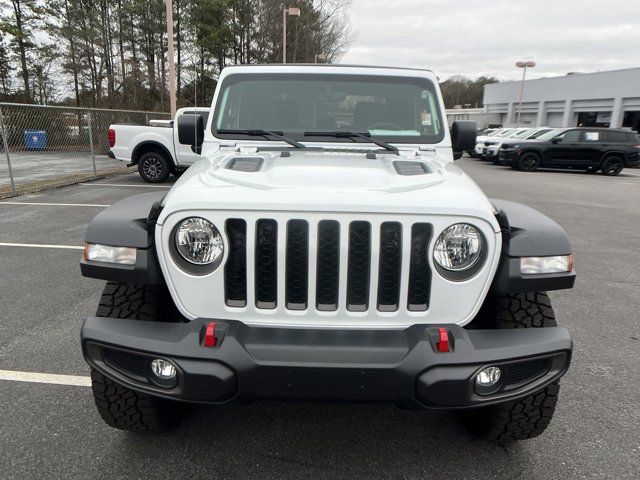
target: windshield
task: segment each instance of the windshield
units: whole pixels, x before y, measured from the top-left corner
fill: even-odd
[[[335,132],[352,132],[365,133],[384,141],[396,143],[437,143],[444,138],[443,123],[435,88],[432,82],[424,78],[362,75],[308,74],[252,74],[232,74],[223,81],[215,109],[212,133],[219,138],[248,139],[252,138],[239,131],[260,130],[277,131],[292,139],[310,141],[353,142],[353,137],[336,137]],[[308,131],[314,131],[313,140],[303,135]],[[327,131],[328,136],[317,135]],[[233,133],[224,132],[232,129]]]
[[[553,129],[542,135],[536,138],[536,140],[546,141],[551,140],[551,139],[565,131],[566,129],[559,128],[557,129]]]
[[[525,138],[527,139],[536,139],[540,137],[545,134],[551,130],[552,129],[546,129],[534,130],[530,135]]]

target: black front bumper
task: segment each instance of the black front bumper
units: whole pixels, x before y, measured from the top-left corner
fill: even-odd
[[[85,320],[81,334],[84,357],[91,366],[116,381],[133,389],[166,398],[201,403],[245,403],[258,399],[306,399],[322,401],[371,401],[431,408],[462,408],[492,404],[525,396],[560,378],[568,370],[573,344],[567,330],[562,328],[495,330],[468,330],[455,325],[443,325],[449,334],[450,352],[439,352],[436,345],[439,326],[416,325],[403,330],[340,330],[252,327],[236,321],[216,321],[216,347],[204,347],[205,330],[211,320],[198,319],[188,323],[161,323],[112,318],[89,317]],[[170,388],[155,385],[149,364],[154,357],[172,361],[178,372],[177,385]],[[474,385],[475,375],[485,366],[498,366],[503,370],[502,386],[491,394],[480,395]]]
[[[496,163],[500,165],[511,165],[517,158],[518,154],[516,150],[499,150],[497,156]]]

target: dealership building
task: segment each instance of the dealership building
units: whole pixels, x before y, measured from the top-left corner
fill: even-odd
[[[577,73],[559,77],[544,78],[525,81],[520,121],[520,126],[543,126],[560,127],[583,126],[626,127],[640,132],[640,68],[591,73]],[[485,125],[492,124],[507,126],[516,126],[522,81],[513,81],[486,85],[484,91],[483,112],[467,117]]]

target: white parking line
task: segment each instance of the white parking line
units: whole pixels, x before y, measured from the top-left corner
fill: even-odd
[[[76,386],[89,387],[91,386],[91,377],[85,376],[50,374],[42,373],[4,370],[0,370],[0,380],[23,382]]]
[[[63,245],[41,244],[14,243],[0,242],[0,247],[16,247],[39,248],[62,249],[83,250],[84,248],[83,246]]]
[[[100,183],[80,183],[77,185],[88,186],[93,186],[116,187],[121,187],[142,188],[171,188],[171,185],[150,185],[128,184],[122,184]]]
[[[34,202],[18,202],[4,201],[0,201],[0,205],[21,205],[44,206],[52,206],[89,207],[106,208],[111,205],[97,204],[89,204],[67,203],[56,203]]]

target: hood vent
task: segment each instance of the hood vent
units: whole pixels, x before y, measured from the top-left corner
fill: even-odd
[[[264,159],[259,157],[237,157],[229,161],[226,167],[227,169],[237,171],[246,172],[250,173],[259,171],[261,169]]]
[[[431,173],[431,171],[427,165],[421,162],[415,161],[395,161],[393,162],[396,172],[400,175],[407,176],[422,175]]]

